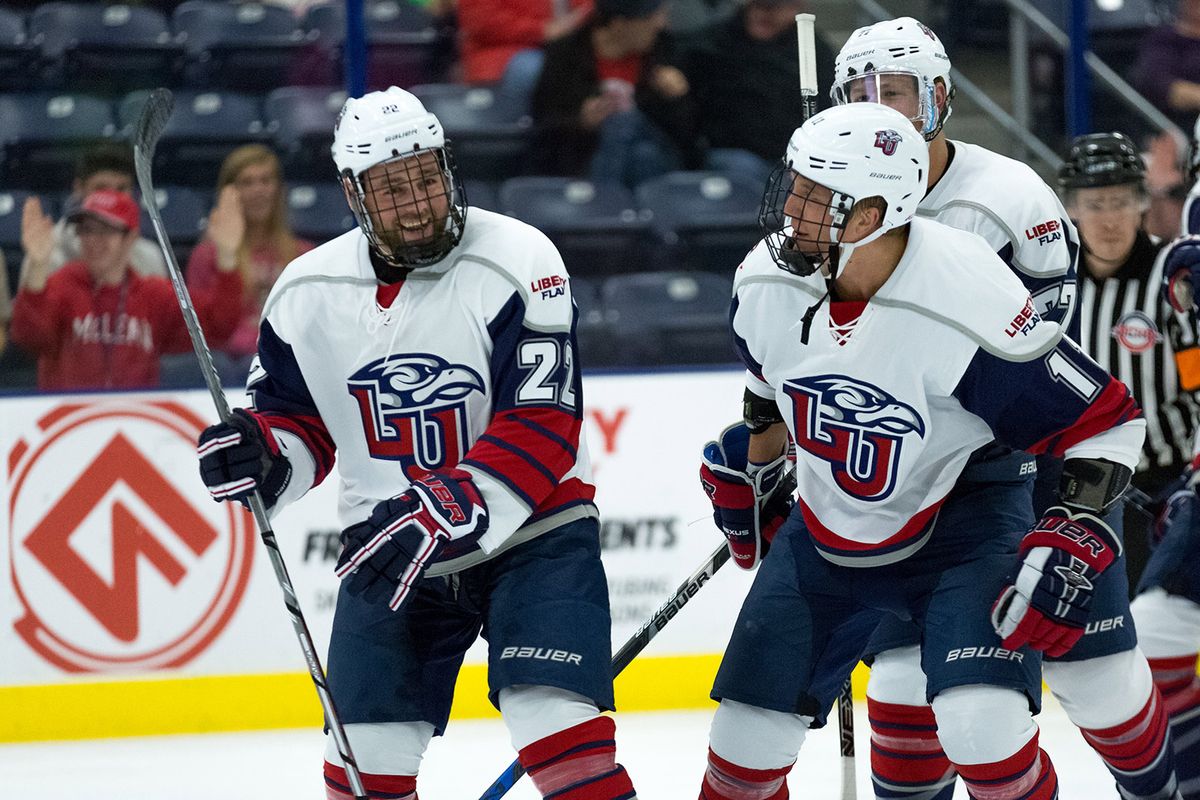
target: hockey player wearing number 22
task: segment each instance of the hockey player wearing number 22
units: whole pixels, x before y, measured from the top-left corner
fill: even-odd
[[[239,499],[256,487],[275,510],[323,480],[338,452],[343,549],[336,570],[341,579],[328,657],[329,687],[370,795],[413,800],[420,761],[431,737],[444,731],[463,654],[481,632],[487,640],[490,699],[500,709],[521,762],[542,795],[574,800],[614,800],[635,797],[629,776],[615,760],[614,723],[599,711],[613,709],[609,608],[587,452],[581,434],[581,382],[575,352],[575,312],[562,259],[542,233],[513,219],[468,206],[441,125],[412,94],[394,87],[346,101],[335,128],[333,156],[360,227],[300,257],[286,269],[267,300],[248,388],[254,407],[204,431],[200,443],[202,477],[217,499]],[[342,800],[353,795],[333,741],[328,742],[324,772],[328,799]]]
[[[1057,776],[1039,741],[1031,710],[1040,695],[1039,647],[1070,646],[1082,632],[1093,582],[1121,555],[1121,541],[1101,519],[1127,486],[1144,434],[1144,422],[1127,388],[1098,367],[1054,323],[1041,318],[1028,291],[982,237],[914,216],[925,191],[930,154],[909,117],[887,106],[866,102],[825,110],[797,129],[767,187],[760,214],[766,236],[738,267],[731,315],[734,338],[747,369],[748,463],[760,465],[784,453],[789,433],[796,443],[798,501],[771,541],[739,615],[712,691],[720,705],[714,717],[702,799],[787,798],[786,778],[809,727],[819,727],[879,622],[887,615],[914,620],[922,629],[924,662],[940,739],[972,796],[997,800],[1057,797]],[[1070,480],[1039,522],[1032,515],[1027,480],[998,479],[987,466],[969,463],[973,452],[994,440],[1018,450],[1064,456]],[[731,543],[746,553],[744,532],[730,524]],[[739,511],[716,504],[718,520]]]

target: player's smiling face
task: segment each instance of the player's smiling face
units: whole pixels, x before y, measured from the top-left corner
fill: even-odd
[[[430,242],[443,231],[450,208],[449,186],[436,153],[425,151],[418,154],[380,163],[363,172],[361,178],[364,191],[364,204],[377,234],[386,245],[397,248]]]

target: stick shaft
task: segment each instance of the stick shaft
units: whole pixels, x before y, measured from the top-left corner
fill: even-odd
[[[817,113],[817,96],[819,89],[816,65],[815,42],[815,16],[809,12],[796,15],[798,57],[801,95],[802,95],[802,121],[806,121]]]
[[[156,203],[151,169],[154,149],[172,102],[170,92],[160,89],[152,93],[139,123],[134,145],[135,168],[140,190],[166,263],[173,288],[208,389],[221,421],[229,419],[230,410],[200,324]],[[326,722],[334,738],[353,792],[358,800],[369,800],[343,727],[330,694],[321,662],[303,614],[260,494],[256,491],[249,499],[249,506],[267,550],[293,626],[325,715]]]
[[[730,558],[729,548],[723,542],[690,577],[680,585],[675,592],[633,635],[619,650],[612,660],[612,669],[614,678],[622,672],[649,643],[679,612],[682,608],[716,573]],[[526,771],[516,759],[480,796],[480,800],[498,800],[508,792]]]

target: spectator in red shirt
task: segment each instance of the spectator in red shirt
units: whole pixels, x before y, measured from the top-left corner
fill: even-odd
[[[267,295],[286,265],[299,255],[313,248],[313,244],[294,235],[288,223],[280,161],[268,147],[254,144],[237,148],[224,160],[217,181],[218,202],[210,214],[205,239],[192,251],[187,268],[189,291],[203,293],[213,291],[223,271],[234,270],[241,274],[242,288],[237,325],[227,337],[210,336],[214,349],[228,357],[216,361],[224,383],[244,383],[250,362],[256,352],[260,318]]]
[[[514,55],[526,49],[540,50],[543,44],[573,32],[585,21],[592,6],[591,0],[459,0],[457,7],[460,49],[463,65],[463,81],[470,83],[494,83],[500,80]]]
[[[102,190],[88,195],[69,219],[76,225],[80,241],[80,258],[69,262],[51,276],[50,259],[55,240],[43,226],[23,226],[22,244],[29,258],[14,305],[10,332],[13,342],[38,357],[38,386],[45,391],[148,388],[158,386],[160,354],[190,350],[190,339],[170,282],[165,278],[140,275],[130,265],[130,253],[139,236],[139,211],[136,202],[125,192]],[[203,327],[215,337],[226,338],[238,320],[238,306],[224,299],[241,293],[241,278],[232,267],[221,269],[211,292],[193,294],[192,300]]]

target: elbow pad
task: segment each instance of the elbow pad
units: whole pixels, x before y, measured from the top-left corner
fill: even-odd
[[[1120,499],[1130,484],[1133,472],[1123,465],[1104,459],[1073,458],[1065,460],[1059,485],[1058,494],[1060,500],[1070,508],[1103,515]]]

